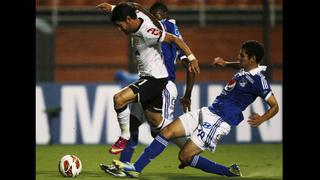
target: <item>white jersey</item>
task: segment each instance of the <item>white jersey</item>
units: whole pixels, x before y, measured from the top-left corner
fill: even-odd
[[[161,42],[164,40],[165,32],[157,28],[149,17],[143,13],[137,10],[137,18],[141,19],[142,23],[136,32],[132,33],[131,46],[135,55],[137,61],[138,67],[138,74],[140,77],[145,76],[151,76],[155,78],[164,78],[168,77],[168,73],[164,61],[161,48]]]

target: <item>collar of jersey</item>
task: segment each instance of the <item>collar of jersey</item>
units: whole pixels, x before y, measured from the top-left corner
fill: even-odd
[[[266,71],[267,67],[268,66],[262,66],[258,65],[258,67],[253,69],[248,72],[247,72],[242,68],[240,71],[241,74],[246,74],[244,73],[248,74],[255,75],[260,72],[262,71]]]

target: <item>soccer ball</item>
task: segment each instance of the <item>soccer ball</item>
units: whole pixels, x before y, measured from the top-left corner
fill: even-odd
[[[82,164],[80,160],[77,156],[73,155],[64,155],[59,162],[58,167],[60,174],[65,177],[74,177],[78,176],[81,172],[82,168]]]

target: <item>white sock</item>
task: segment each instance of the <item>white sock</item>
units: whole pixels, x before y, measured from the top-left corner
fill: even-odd
[[[117,117],[118,121],[121,131],[121,137],[128,140],[130,139],[130,121],[129,123],[130,117],[130,111],[128,105],[127,108],[123,111],[119,113],[117,113]]]

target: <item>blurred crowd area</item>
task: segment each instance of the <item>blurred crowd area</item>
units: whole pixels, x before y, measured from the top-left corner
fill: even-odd
[[[241,6],[245,7],[250,6],[260,6],[263,0],[159,0],[162,2],[168,5],[169,6],[195,6],[203,4],[207,6],[222,6],[220,7],[229,6]],[[103,2],[107,2],[111,4],[116,4],[122,1],[120,0],[36,0],[36,5],[37,7],[42,6],[52,6],[55,2],[59,3],[56,5],[61,6],[71,7],[74,6],[94,6],[98,4]],[[155,2],[160,1],[158,0],[135,0],[135,2],[137,2],[143,5],[144,6],[150,6]],[[275,5],[282,5],[282,0],[273,0]]]
[[[126,70],[133,73],[132,67],[137,68],[132,64],[129,43],[129,38],[111,24],[108,16],[93,7],[100,3],[105,2],[116,4],[121,0],[40,0],[36,0],[36,18],[41,19],[51,26],[54,32],[50,43],[42,41],[41,32],[36,31],[39,38],[37,42],[37,82],[49,81],[66,83],[73,82],[79,83],[96,82],[114,82],[114,75],[117,70]],[[254,39],[268,45],[268,62],[261,62],[269,66],[270,74],[269,78],[273,81],[282,81],[283,48],[282,15],[282,9],[277,9],[276,22],[268,28],[264,25],[262,8],[263,0],[161,0],[170,8],[172,17],[176,19],[184,40],[189,46],[199,61],[201,72],[197,78],[197,82],[218,81],[224,81],[232,78],[235,70],[214,68],[209,65],[215,57],[219,56],[232,61],[236,60],[241,43],[250,39]],[[185,82],[185,70],[178,62],[177,69],[177,82]],[[54,12],[49,7],[53,7],[54,1],[63,10],[63,6],[67,7],[66,11],[57,12],[57,17],[53,16]],[[197,6],[201,3],[211,7],[205,11],[205,16],[200,15]],[[147,9],[157,0],[136,0]],[[268,0],[277,6],[282,7],[282,0]],[[189,10],[184,6],[191,6],[195,9]],[[239,7],[229,9],[220,7]],[[205,18],[203,25],[201,17]],[[58,22],[54,24],[55,17]],[[261,10],[256,10],[257,6]]]

